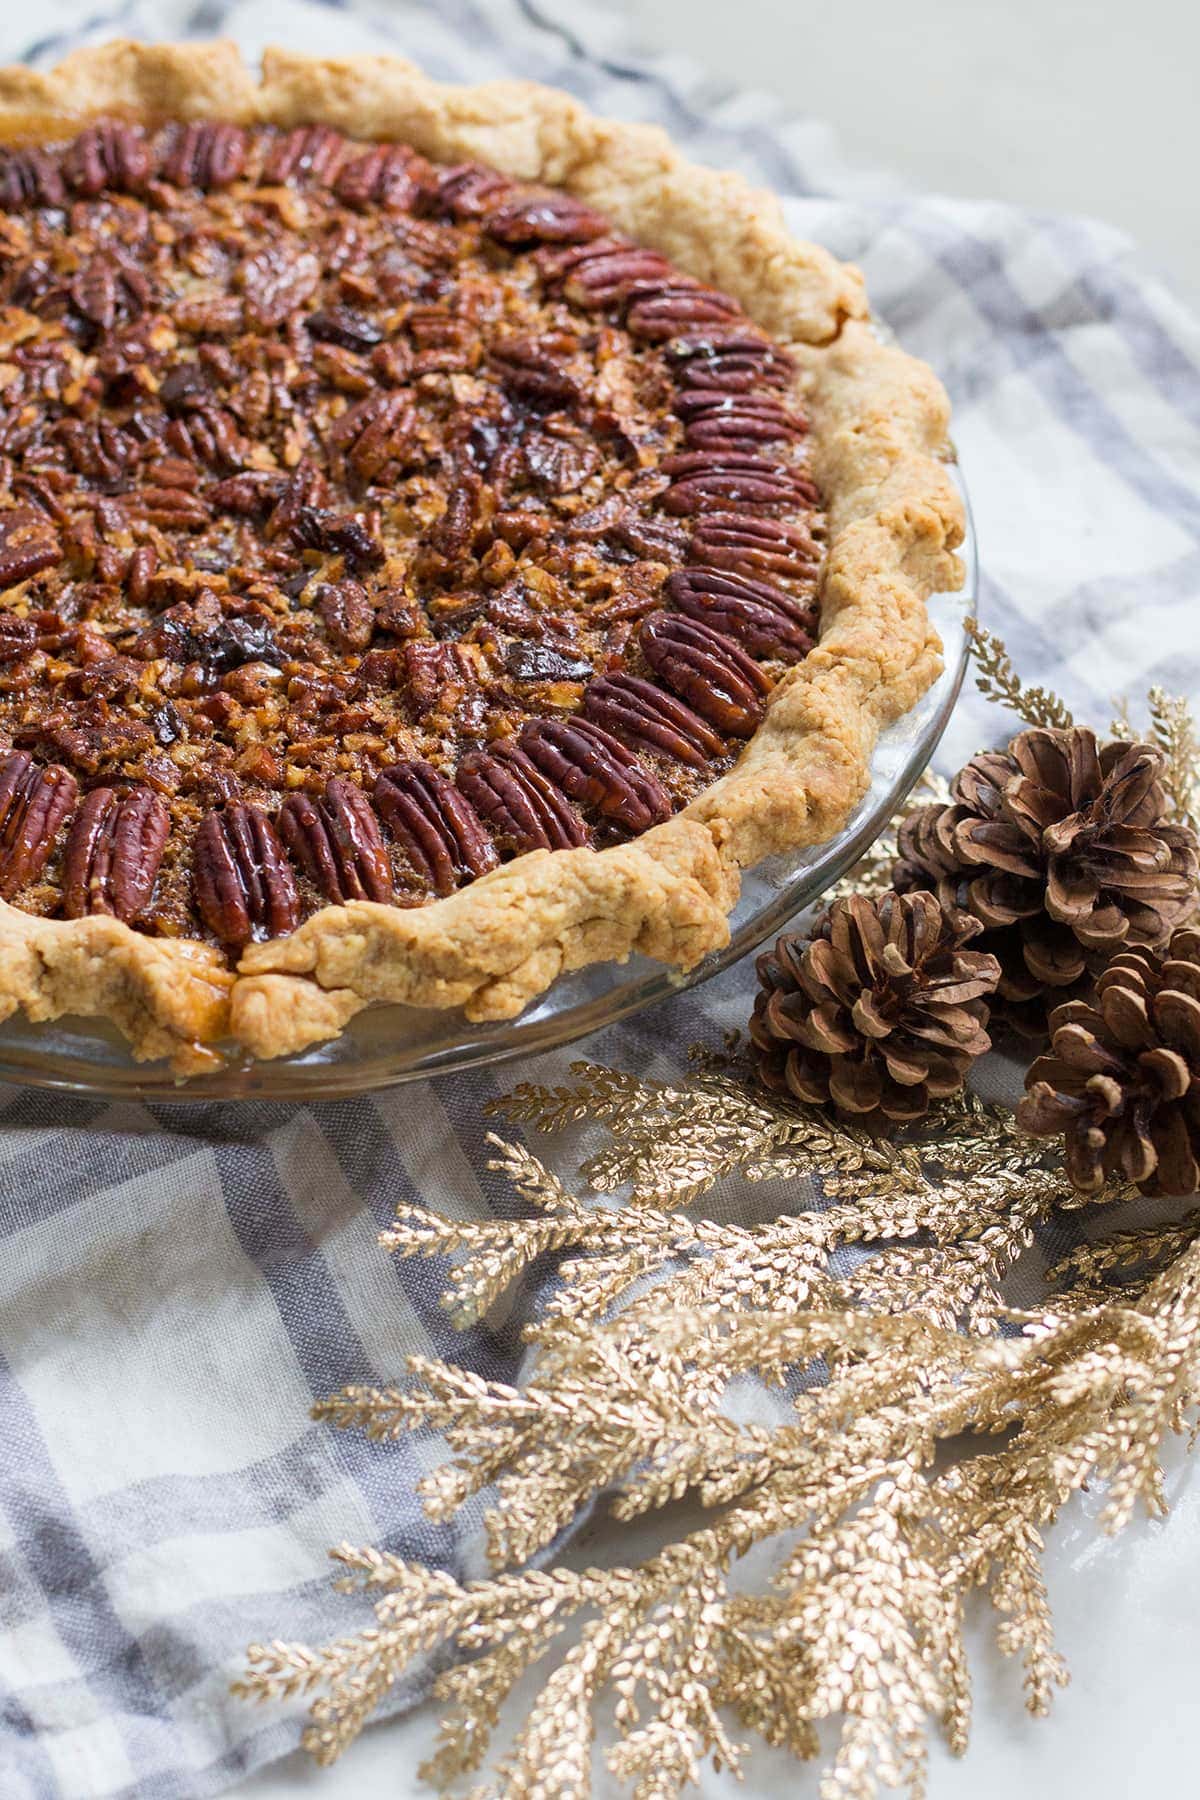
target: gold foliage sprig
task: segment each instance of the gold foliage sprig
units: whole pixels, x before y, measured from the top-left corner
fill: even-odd
[[[1105,1525],[1117,1530],[1138,1506],[1163,1511],[1160,1448],[1168,1434],[1186,1429],[1200,1389],[1200,1212],[1106,1231],[1096,1204],[1130,1198],[1115,1187],[1090,1200],[1074,1245],[1046,1272],[1040,1310],[1013,1310],[1012,1271],[1050,1245],[1041,1228],[1080,1204],[1045,1144],[1016,1136],[1010,1112],[967,1094],[885,1140],[754,1085],[737,1041],[697,1055],[686,1079],[657,1082],[582,1062],[555,1088],[525,1082],[491,1110],[508,1124],[550,1134],[585,1124],[603,1135],[571,1183],[523,1144],[493,1136],[494,1162],[522,1202],[521,1217],[465,1220],[402,1204],[381,1242],[396,1254],[446,1259],[446,1305],[458,1325],[478,1320],[509,1290],[531,1290],[529,1376],[497,1383],[439,1357],[411,1358],[400,1385],[347,1388],[317,1406],[317,1417],[383,1440],[417,1429],[441,1432],[451,1455],[420,1484],[427,1513],[445,1520],[482,1495],[491,1575],[475,1582],[371,1548],[339,1547],[340,1585],[374,1604],[369,1626],[322,1648],[280,1641],[254,1646],[236,1692],[260,1700],[309,1699],[305,1744],[319,1762],[333,1761],[413,1663],[436,1652],[441,1737],[424,1775],[442,1789],[482,1769],[517,1681],[537,1667],[543,1685],[478,1797],[571,1800],[588,1794],[598,1718],[610,1720],[609,1769],[642,1800],[672,1800],[711,1764],[739,1768],[746,1734],[814,1758],[827,1721],[841,1728],[821,1800],[870,1800],[882,1783],[921,1794],[930,1726],[964,1749],[971,1705],[962,1616],[976,1589],[992,1601],[1000,1650],[1020,1660],[1028,1708],[1042,1714],[1066,1676],[1054,1639],[1042,1566],[1043,1533],[1074,1493],[1106,1483]],[[643,1559],[608,1568],[538,1567],[565,1526],[598,1504],[625,1520],[661,1515],[668,1539],[684,1498],[701,1521]],[[1200,812],[1200,751],[1188,706],[1154,689],[1143,734],[1164,756],[1164,785],[1180,820]],[[980,688],[1033,725],[1071,723],[1059,697],[1021,682],[998,639],[971,623]],[[697,1203],[733,1178],[780,1186],[784,1206],[760,1220],[705,1217]],[[887,887],[895,839],[874,849],[853,882]]]
[[[495,1160],[531,1208],[526,1220],[461,1220],[402,1206],[383,1240],[399,1254],[451,1257],[451,1305],[460,1321],[476,1318],[548,1251],[559,1257],[557,1284],[527,1333],[539,1352],[528,1384],[494,1383],[437,1358],[411,1358],[402,1387],[346,1389],[318,1407],[316,1416],[384,1439],[421,1427],[443,1432],[453,1456],[421,1483],[429,1515],[448,1519],[475,1493],[490,1492],[485,1531],[495,1577],[461,1585],[438,1570],[342,1547],[347,1579],[376,1600],[371,1629],[321,1650],[280,1643],[256,1647],[238,1691],[261,1698],[314,1695],[306,1744],[320,1761],[332,1760],[415,1657],[437,1646],[463,1658],[435,1682],[447,1716],[427,1777],[442,1786],[482,1765],[504,1701],[528,1667],[547,1659],[545,1686],[486,1793],[526,1796],[553,1765],[562,1796],[587,1793],[596,1715],[608,1695],[616,1740],[608,1762],[639,1794],[676,1795],[707,1759],[738,1765],[728,1722],[812,1756],[821,1722],[839,1716],[844,1731],[826,1791],[865,1799],[881,1780],[920,1786],[930,1719],[961,1748],[969,1709],[960,1616],[968,1592],[984,1587],[999,1610],[1001,1647],[1023,1659],[1029,1706],[1042,1712],[1062,1677],[1040,1570],[1041,1531],[1071,1492],[1100,1475],[1113,1482],[1118,1520],[1139,1497],[1158,1506],[1157,1443],[1180,1419],[1200,1356],[1200,1274],[1179,1257],[1136,1293],[1013,1325],[1002,1283],[1044,1219],[1072,1198],[1041,1145],[1015,1137],[1007,1110],[966,1095],[919,1129],[882,1142],[789,1100],[746,1087],[737,1046],[698,1059],[695,1090],[577,1064],[572,1085],[521,1088],[497,1109],[540,1129],[587,1121],[603,1126],[610,1143],[586,1164],[590,1192],[576,1193],[525,1147],[494,1138]],[[626,1520],[689,1496],[712,1520],[640,1564],[580,1571],[524,1567],[601,1495]],[[809,1205],[753,1225],[693,1217],[694,1199],[734,1169],[756,1181],[804,1179]],[[746,1417],[730,1400],[749,1376],[783,1389],[779,1403]],[[748,1591],[740,1566],[757,1544],[774,1548],[772,1579]],[[975,1452],[945,1469],[937,1449],[967,1434]],[[1152,1351],[1172,1332],[1171,1374]]]
[[[1165,1434],[1180,1429],[1200,1371],[1200,1246],[1192,1244],[1133,1299],[1040,1318],[1017,1337],[970,1337],[918,1313],[888,1316],[837,1303],[718,1316],[667,1308],[559,1331],[549,1373],[525,1391],[466,1378],[450,1404],[443,1375],[418,1362],[402,1425],[452,1420],[468,1464],[487,1464],[498,1484],[492,1553],[517,1562],[554,1536],[572,1494],[614,1488],[624,1517],[693,1492],[713,1520],[640,1563],[605,1569],[515,1569],[469,1584],[411,1562],[345,1547],[338,1554],[348,1581],[376,1600],[372,1630],[319,1651],[279,1642],[254,1648],[239,1691],[262,1698],[316,1693],[306,1744],[319,1761],[331,1761],[415,1656],[442,1645],[462,1659],[434,1683],[445,1714],[427,1778],[441,1786],[480,1768],[502,1705],[525,1670],[548,1657],[552,1666],[487,1795],[586,1794],[596,1711],[607,1694],[616,1735],[609,1766],[640,1795],[677,1795],[707,1758],[737,1767],[742,1753],[724,1721],[811,1756],[822,1721],[840,1718],[843,1734],[822,1792],[864,1800],[883,1782],[920,1792],[930,1719],[961,1750],[969,1716],[961,1617],[968,1593],[983,1588],[1000,1614],[1000,1648],[1022,1658],[1029,1708],[1042,1713],[1065,1674],[1053,1642],[1040,1562],[1043,1531],[1070,1495],[1096,1479],[1108,1483],[1108,1523],[1118,1527],[1138,1503],[1162,1510],[1158,1449]],[[746,1372],[776,1374],[822,1365],[825,1383],[802,1390],[766,1424],[722,1410],[717,1395]],[[777,1548],[770,1581],[748,1590],[738,1571],[749,1550],[768,1541]],[[964,1439],[971,1448],[946,1467],[938,1447]]]
[[[981,627],[976,619],[968,618],[965,624],[975,668],[976,684],[985,697],[1017,714],[1029,725],[1057,729],[1068,729],[1074,722],[1072,712],[1057,694],[1040,686],[1025,684],[1018,675],[1002,642],[996,635]]]

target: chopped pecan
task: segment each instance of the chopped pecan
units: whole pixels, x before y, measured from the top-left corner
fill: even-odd
[[[121,792],[103,786],[88,793],[67,837],[63,863],[63,911],[69,919],[94,914],[107,914],[132,924],[149,904],[170,829],[170,815],[162,800],[146,788],[134,788]]]
[[[240,286],[246,302],[246,313],[251,325],[260,330],[273,330],[297,312],[316,290],[321,279],[321,265],[315,254],[285,245],[269,245],[247,259],[240,270]]]
[[[0,208],[6,211],[18,211],[30,206],[58,207],[64,203],[66,195],[61,173],[56,160],[38,148],[18,149],[0,149]]]
[[[62,165],[65,176],[75,190],[89,197],[108,189],[133,193],[140,192],[146,185],[152,169],[151,149],[145,134],[139,127],[126,123],[105,121],[89,127],[79,134],[65,152]]]
[[[416,414],[407,395],[402,390],[372,394],[347,409],[336,422],[330,434],[330,441],[344,452],[347,464],[362,484],[374,482],[389,464],[403,461],[410,457],[415,445]]]
[[[317,341],[331,343],[343,349],[363,353],[382,343],[386,334],[382,326],[370,315],[345,306],[336,306],[328,309],[315,311],[306,316],[303,322],[311,336]]]
[[[546,432],[530,431],[523,438],[522,449],[526,471],[532,483],[546,493],[563,494],[576,491],[597,471],[601,460],[598,450],[590,443],[552,435]]]
[[[569,720],[533,720],[524,725],[518,740],[520,749],[570,798],[637,833],[670,817],[672,810],[670,797],[660,782],[614,737],[593,721],[573,717]]]
[[[193,851],[193,890],[198,913],[219,942],[239,949],[252,940],[286,935],[299,924],[300,910],[295,880],[277,833],[266,813],[256,806],[233,804],[218,812],[208,813],[197,831]]]
[[[375,615],[366,591],[360,583],[351,579],[331,584],[320,584],[314,594],[315,609],[321,618],[331,641],[338,649],[350,652],[364,649],[369,645],[374,631]]]
[[[33,620],[3,611],[0,615],[0,665],[5,665],[22,660],[37,647],[38,632]]]
[[[461,760],[456,774],[459,788],[506,848],[519,853],[534,849],[550,850],[583,846],[589,841],[588,829],[557,787],[519,747],[509,744],[500,744],[488,751],[472,752]]]
[[[38,748],[44,754],[60,756],[88,775],[94,775],[105,765],[136,757],[154,748],[154,736],[148,725],[137,719],[112,716],[91,721],[71,722],[71,716],[56,715],[23,727],[18,735],[23,744]]]
[[[41,874],[59,830],[76,801],[79,786],[68,770],[57,766],[39,768],[27,753],[18,750],[9,754],[0,765],[0,898],[10,901],[18,891]]]
[[[387,904],[394,896],[390,862],[372,805],[357,786],[337,776],[329,781],[320,799],[299,791],[290,795],[279,812],[279,834],[293,858],[321,893],[332,903],[366,899]]]
[[[19,505],[0,511],[0,589],[10,588],[57,564],[61,555],[60,539],[52,524],[41,511],[29,506]]]
[[[788,464],[749,453],[691,450],[663,458],[660,468],[673,479],[661,503],[667,512],[677,515],[739,507],[817,505],[819,496],[811,479]]]
[[[450,642],[419,640],[404,644],[400,653],[403,671],[402,681],[417,716],[422,717],[436,710],[449,711],[471,683],[470,665],[457,645]]]
[[[254,470],[242,472],[213,484],[205,490],[206,499],[214,511],[250,518],[264,515],[276,505],[286,484],[285,479],[272,472]]]
[[[594,671],[590,660],[564,651],[544,642],[529,643],[514,641],[506,645],[504,655],[505,668],[518,682],[576,682],[590,678]]]
[[[608,228],[605,220],[581,201],[562,192],[544,191],[524,194],[488,208],[484,217],[484,229],[491,237],[511,248],[528,248],[538,244],[567,244],[598,238],[604,235]]]
[[[645,292],[638,293],[627,309],[625,323],[631,335],[637,339],[654,343],[664,343],[680,335],[704,327],[718,327],[741,316],[741,309],[730,297],[689,278],[676,275]]]
[[[262,180],[269,185],[281,185],[290,181],[310,180],[327,184],[332,178],[346,148],[346,141],[340,133],[327,125],[300,126],[282,135],[271,146],[263,163]]]
[[[472,806],[455,785],[427,762],[409,761],[396,764],[380,773],[374,788],[375,806],[421,880],[438,896],[444,896],[498,865],[498,855]]]
[[[792,662],[802,659],[811,648],[815,638],[816,604],[804,604],[773,585],[734,574],[700,568],[675,571],[665,583],[665,595],[681,612],[712,627],[722,635],[736,638],[751,656],[773,657]]]
[[[491,349],[491,362],[509,392],[538,407],[549,409],[573,406],[580,397],[579,383],[564,369],[562,357],[546,342],[536,342],[524,336],[500,339]]]
[[[690,559],[694,564],[752,575],[766,573],[810,584],[820,561],[820,546],[808,528],[780,520],[755,517],[742,512],[715,511],[700,515],[690,546]]]
[[[582,708],[584,715],[634,745],[699,768],[725,751],[725,743],[709,724],[681,700],[642,677],[621,673],[592,681],[586,691]]]
[[[244,173],[247,148],[246,133],[235,125],[195,122],[171,128],[163,168],[164,178],[175,186],[211,190],[229,186]]]
[[[298,545],[332,554],[341,554],[347,569],[354,572],[380,565],[386,558],[384,547],[353,514],[313,507],[303,507],[293,535]]]
[[[739,646],[698,620],[663,613],[644,622],[639,641],[647,663],[663,682],[726,735],[743,738],[753,735],[763,716],[765,698],[772,686],[769,677]]]

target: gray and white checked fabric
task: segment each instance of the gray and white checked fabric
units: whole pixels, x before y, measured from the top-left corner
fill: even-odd
[[[500,1377],[517,1367],[515,1321],[455,1336],[437,1310],[438,1268],[389,1264],[373,1242],[399,1197],[473,1214],[508,1203],[486,1170],[481,1105],[510,1080],[503,1070],[321,1107],[203,1105],[161,1110],[0,1090],[0,1800],[183,1800],[218,1792],[295,1742],[296,1726],[232,1702],[226,1688],[247,1641],[268,1634],[319,1639],[348,1629],[355,1611],[328,1589],[326,1546],[348,1536],[476,1572],[477,1531],[428,1525],[413,1502],[413,1479],[439,1455],[435,1440],[374,1447],[309,1423],[309,1402],[342,1383],[392,1375],[407,1351],[433,1348]],[[74,44],[119,33],[149,37],[233,34],[251,55],[273,39],[319,53],[394,48],[446,78],[524,75],[569,87],[600,111],[661,121],[695,157],[741,169],[787,195],[792,226],[864,265],[877,308],[905,345],[937,366],[955,399],[957,440],[975,507],[985,572],[982,607],[1026,672],[1061,688],[1083,716],[1106,720],[1112,695],[1200,689],[1200,327],[1160,285],[1137,271],[1124,238],[1102,225],[924,196],[846,169],[825,127],[761,98],[723,93],[674,59],[640,64],[625,55],[614,19],[585,0],[416,0],[387,10],[289,0],[44,3],[4,12],[0,52],[48,63]],[[748,966],[589,1042],[588,1054],[649,1072],[677,1069],[683,1046],[744,1018],[752,978]],[[999,716],[967,695],[942,751],[946,769],[1004,728]],[[525,1076],[558,1077],[572,1052],[524,1067]],[[765,1201],[728,1186],[718,1202],[725,1213]]]

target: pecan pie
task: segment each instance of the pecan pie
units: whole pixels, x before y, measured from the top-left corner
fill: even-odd
[[[657,131],[596,120],[565,95],[519,83],[449,89],[388,58],[322,62],[273,51],[256,81],[228,44],[160,48],[118,43],[74,56],[50,74],[0,70],[0,1009],[109,1014],[141,1055],[202,1069],[223,1040],[270,1057],[336,1033],[369,1000],[463,1007],[472,1019],[513,1014],[565,969],[638,951],[687,967],[724,940],[740,866],[835,832],[863,790],[876,731],[917,699],[939,667],[924,599],[957,581],[958,504],[945,470],[945,398],[931,373],[872,334],[857,272],[788,237],[770,199],[681,160]]]

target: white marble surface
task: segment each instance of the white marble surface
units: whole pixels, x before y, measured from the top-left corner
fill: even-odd
[[[1184,292],[1200,304],[1200,231],[1193,183],[1200,160],[1200,112],[1194,93],[1200,58],[1200,8],[1170,0],[1144,0],[1136,9],[1107,0],[1012,0],[951,6],[944,0],[858,0],[853,6],[818,9],[797,0],[650,0],[617,0],[649,49],[679,46],[726,77],[806,99],[831,122],[852,155],[929,188],[1105,217],[1128,229]],[[1049,1722],[1031,1722],[1021,1707],[1019,1672],[995,1653],[983,1607],[973,1625],[976,1711],[972,1749],[963,1763],[934,1747],[930,1800],[1006,1800],[1014,1794],[1111,1800],[1197,1791],[1189,1746],[1200,1720],[1195,1674],[1200,1665],[1200,1607],[1195,1606],[1195,1572],[1200,1566],[1200,1482],[1177,1454],[1171,1462],[1172,1516],[1164,1526],[1139,1520],[1115,1543],[1096,1536],[1082,1507],[1072,1508],[1051,1537],[1048,1570],[1060,1637],[1074,1676]],[[432,1744],[434,1717],[424,1709],[370,1731],[331,1771],[317,1771],[297,1754],[242,1786],[239,1800],[408,1800],[424,1793],[415,1769]],[[817,1774],[765,1756],[749,1764],[745,1786],[707,1776],[704,1795],[785,1793],[816,1800]],[[598,1800],[615,1791],[600,1778]]]

